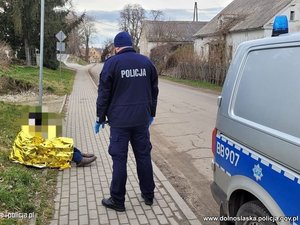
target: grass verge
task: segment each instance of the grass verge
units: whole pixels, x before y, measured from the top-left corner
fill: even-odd
[[[174,82],[182,84],[193,87],[205,89],[217,92],[221,92],[222,91],[222,87],[217,85],[212,84],[207,82],[199,81],[190,80],[182,79],[175,78],[166,76],[160,76],[160,78]]]
[[[44,91],[53,94],[59,95],[70,94],[72,90],[75,72],[66,68],[62,68],[61,75],[59,70],[51,70],[44,67],[43,74],[43,87]],[[17,65],[13,65],[7,69],[0,71],[0,76],[5,76],[15,78],[13,79],[23,81],[29,83],[33,86],[38,90],[39,84],[39,67],[30,67]]]
[[[21,106],[0,102],[0,122],[1,126],[0,135],[0,225],[25,225],[29,224],[29,217],[36,216],[36,225],[45,225],[52,216],[54,211],[54,201],[56,186],[56,179],[58,171],[50,169],[38,169],[13,163],[8,158],[13,141],[21,126],[17,122],[25,112],[29,112],[29,106]],[[15,217],[13,218],[6,218],[8,217]]]

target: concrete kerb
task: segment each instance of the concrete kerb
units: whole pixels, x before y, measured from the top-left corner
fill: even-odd
[[[65,95],[61,106],[59,112],[59,114],[61,114],[65,105],[67,97],[67,95]]]
[[[66,94],[64,97],[62,104],[58,113],[61,114],[65,105],[66,101],[68,95]],[[68,68],[68,69],[76,72],[77,70],[67,66],[66,68]],[[65,64],[66,66],[66,63]]]
[[[88,69],[89,77],[91,80],[93,85],[96,89],[97,91],[98,87],[95,83],[95,82],[92,77],[93,75],[91,71],[92,68],[96,66],[96,64],[93,65],[93,66]]]
[[[164,187],[168,192],[175,202],[186,218],[189,220],[190,224],[195,225],[202,225],[202,224],[195,215],[190,208],[178,193],[172,185],[168,180],[163,174],[153,161],[152,160],[153,167],[153,171],[154,173],[161,182]],[[93,73],[89,70],[94,67],[96,64],[89,69],[88,70],[90,76],[89,76],[93,84],[96,89],[98,88],[93,79],[92,80]]]
[[[197,225],[202,225],[198,220],[198,219],[196,216],[175,189],[165,176],[164,176],[160,170],[152,160],[154,174],[156,175],[159,180],[160,180],[164,187],[173,199],[180,209],[184,215],[189,221],[189,222],[193,222],[190,224]]]

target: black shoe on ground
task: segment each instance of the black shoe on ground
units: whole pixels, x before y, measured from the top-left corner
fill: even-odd
[[[144,200],[145,204],[151,206],[153,205],[153,198],[149,198],[145,197],[142,193],[141,196]]]
[[[102,200],[102,205],[103,205],[108,208],[113,209],[119,212],[121,212],[125,211],[125,207],[124,205],[120,205],[116,204],[114,200],[110,197],[111,198],[106,198],[108,199],[104,198]]]

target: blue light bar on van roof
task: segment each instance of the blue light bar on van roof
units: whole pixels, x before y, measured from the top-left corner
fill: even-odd
[[[274,20],[273,26],[272,37],[275,36],[279,36],[281,34],[288,33],[288,21],[286,16],[284,15],[278,15],[280,16],[276,16]]]

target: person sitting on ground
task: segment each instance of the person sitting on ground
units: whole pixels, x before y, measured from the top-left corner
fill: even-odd
[[[21,125],[21,130],[15,139],[10,157],[11,160],[27,165],[39,167],[39,168],[46,167],[65,169],[70,167],[70,160],[76,163],[77,167],[81,167],[89,165],[98,158],[92,153],[82,153],[78,148],[73,146],[73,138],[62,137],[62,122],[60,117],[53,113],[33,112],[29,112],[28,117],[28,124],[24,125]]]

